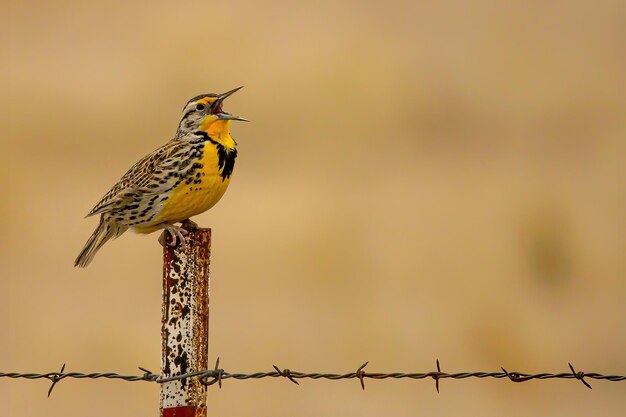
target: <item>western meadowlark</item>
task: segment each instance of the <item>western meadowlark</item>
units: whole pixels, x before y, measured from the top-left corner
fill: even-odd
[[[140,233],[149,233],[161,229],[165,229],[159,240],[164,246],[167,240],[166,233],[171,236],[169,244],[176,245],[184,242],[185,229],[174,224],[180,222],[186,226],[195,224],[188,219],[213,207],[221,198],[229,185],[237,154],[236,143],[230,134],[230,121],[235,120],[248,121],[243,118],[224,112],[222,106],[224,100],[242,87],[220,94],[205,94],[197,96],[188,101],[183,110],[183,115],[174,138],[140,160],[113,186],[86,216],[100,214],[100,222],[75,261],[75,266],[86,267],[92,260],[99,249],[111,238],[116,238],[130,228]]]

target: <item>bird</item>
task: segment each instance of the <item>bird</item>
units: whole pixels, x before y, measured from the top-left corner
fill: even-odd
[[[99,224],[84,246],[75,261],[75,267],[87,267],[100,249],[108,240],[117,238],[129,229],[145,234],[164,229],[158,241],[163,245],[185,245],[184,237],[188,232],[185,228],[198,227],[189,218],[209,210],[220,200],[230,183],[237,154],[237,144],[230,134],[230,121],[250,121],[242,117],[232,115],[224,111],[222,106],[225,99],[244,86],[219,94],[209,93],[196,96],[189,100],[183,109],[182,116],[174,138],[139,160],[121,178],[100,200],[86,217],[100,215]]]

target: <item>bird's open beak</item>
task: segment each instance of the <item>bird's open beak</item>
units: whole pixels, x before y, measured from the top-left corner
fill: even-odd
[[[224,100],[228,97],[236,92],[242,88],[244,87],[242,86],[239,87],[234,89],[233,89],[219,95],[217,101],[221,103]]]
[[[249,122],[249,120],[242,117],[232,115],[223,111],[222,108],[222,104],[225,99],[239,90],[244,87],[240,85],[240,87],[233,89],[219,95],[217,99],[214,103],[213,108],[217,110],[216,116],[222,120],[231,120],[244,121]]]
[[[221,120],[232,120],[249,122],[251,121],[249,120],[239,116],[235,116],[228,113],[222,112],[215,115]]]

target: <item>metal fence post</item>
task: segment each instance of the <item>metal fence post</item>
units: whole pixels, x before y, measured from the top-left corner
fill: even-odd
[[[211,229],[193,229],[186,237],[186,247],[164,246],[162,329],[161,375],[166,378],[172,376],[208,369],[208,327],[210,282],[209,277],[209,269]],[[207,417],[206,403],[207,391],[206,386],[200,383],[196,377],[162,383],[160,387],[160,417]]]

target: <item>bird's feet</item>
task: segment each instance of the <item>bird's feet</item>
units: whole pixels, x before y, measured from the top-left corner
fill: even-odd
[[[184,236],[190,232],[184,229],[185,224],[183,222],[183,227],[178,226],[168,223],[164,223],[160,226],[165,230],[161,234],[158,239],[159,243],[163,246],[170,245],[168,246],[175,247],[181,245],[186,249],[186,242]],[[168,243],[167,238],[168,233],[170,236],[170,240]]]

